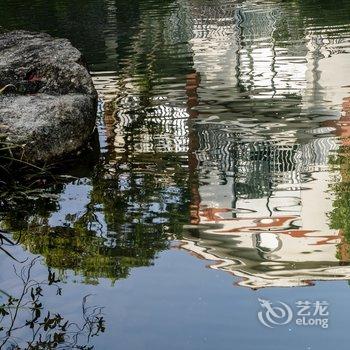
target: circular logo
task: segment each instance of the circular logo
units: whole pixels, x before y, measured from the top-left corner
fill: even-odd
[[[292,320],[293,316],[293,311],[286,303],[279,301],[274,305],[270,300],[259,299],[260,304],[263,310],[258,312],[258,318],[261,323],[265,326],[269,328],[274,328],[274,326],[279,326],[288,324]]]

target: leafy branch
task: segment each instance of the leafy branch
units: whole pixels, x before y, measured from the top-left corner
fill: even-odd
[[[14,266],[14,271],[22,286],[18,296],[12,296],[5,292],[0,292],[2,295],[6,296],[7,301],[0,306],[0,349],[6,348],[14,350],[29,349],[27,350],[60,349],[94,349],[89,344],[92,337],[97,336],[105,331],[105,323],[102,312],[103,308],[94,306],[88,306],[87,302],[89,295],[84,297],[82,303],[82,322],[78,324],[65,319],[61,314],[52,312],[45,309],[42,301],[45,286],[51,286],[56,288],[56,296],[61,295],[62,291],[58,284],[59,280],[56,277],[55,273],[49,270],[47,281],[38,282],[32,278],[32,270],[38,259],[36,258],[18,271]],[[86,344],[80,344],[82,339],[86,339]]]

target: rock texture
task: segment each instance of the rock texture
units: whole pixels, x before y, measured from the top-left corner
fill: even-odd
[[[12,146],[16,153],[23,158],[32,162],[48,161],[80,148],[89,137],[94,129],[96,117],[97,94],[90,75],[84,63],[81,53],[66,39],[55,39],[46,34],[21,31],[16,31],[0,35],[0,92],[0,128],[1,142]]]

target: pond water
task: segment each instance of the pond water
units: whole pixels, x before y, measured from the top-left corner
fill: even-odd
[[[99,95],[98,130],[88,152],[60,167],[53,180],[37,179],[28,187],[14,192],[2,184],[0,200],[0,223],[5,237],[19,244],[7,246],[1,253],[1,289],[12,295],[18,293],[18,279],[12,268],[39,255],[40,260],[33,269],[33,275],[38,281],[53,271],[60,278],[61,296],[48,292],[43,298],[46,307],[72,320],[79,320],[83,297],[90,295],[95,305],[104,307],[105,331],[89,341],[98,349],[294,349],[329,349],[332,343],[339,349],[347,349],[350,338],[347,328],[350,317],[350,175],[350,0],[237,1],[225,0],[76,0],[1,0],[0,5],[0,30],[21,29],[40,31],[67,38],[85,54]],[[327,328],[317,324],[317,319],[327,320]]]

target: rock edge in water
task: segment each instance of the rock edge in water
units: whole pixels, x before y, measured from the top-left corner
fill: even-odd
[[[97,94],[81,53],[66,39],[56,39],[47,34],[22,31],[16,31],[0,35],[0,100],[0,143],[12,149],[15,155],[28,162],[45,162],[59,158],[82,147],[94,130],[96,120]]]

